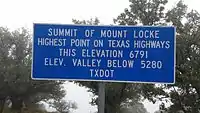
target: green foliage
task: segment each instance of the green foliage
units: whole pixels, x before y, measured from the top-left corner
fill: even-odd
[[[124,13],[123,13],[115,19],[115,22],[122,25],[134,25],[138,24],[143,25],[174,25],[176,28],[176,60],[176,85],[161,85],[159,90],[154,87],[145,85],[142,90],[144,92],[144,97],[154,101],[157,94],[163,97],[157,99],[169,98],[173,105],[166,109],[170,113],[184,112],[185,113],[199,113],[200,105],[200,83],[199,69],[200,64],[199,45],[200,37],[199,39],[200,33],[200,16],[198,12],[194,10],[188,12],[187,5],[184,4],[183,1],[179,1],[176,6],[164,13],[164,5],[168,2],[165,0],[152,0],[149,2],[146,0],[131,0],[130,10],[126,9]],[[170,90],[170,93],[166,93]]]
[[[80,20],[72,19],[72,22],[75,24],[80,24],[93,25],[98,25],[100,22],[101,21],[97,18],[92,19],[94,18],[89,19],[91,20]]]
[[[36,103],[40,101],[45,101],[52,98],[58,98],[62,97],[66,94],[60,85],[64,82],[60,81],[39,81],[33,80],[32,81],[31,76],[32,44],[31,40],[31,36],[27,30],[23,28],[12,32],[5,28],[0,27],[0,32],[0,84],[0,102],[1,100],[0,106],[1,110],[2,110],[5,100],[10,99],[12,103],[12,109],[16,111],[20,111],[23,106],[23,102],[26,106],[27,105],[31,103]]]
[[[125,9],[114,21],[115,24],[124,25],[154,25],[158,26],[163,25],[174,25],[176,28],[176,83],[173,85],[166,85],[162,84],[157,85],[149,84],[130,84],[120,83],[122,84],[114,83],[106,83],[106,105],[107,109],[114,107],[112,112],[116,113],[116,109],[122,104],[119,104],[128,101],[133,95],[136,97],[143,97],[148,99],[153,102],[157,101],[161,101],[165,99],[169,98],[173,104],[167,108],[163,107],[164,110],[169,113],[176,113],[180,112],[187,113],[199,113],[200,109],[200,66],[200,37],[200,14],[194,10],[188,11],[187,5],[184,4],[182,0],[177,3],[176,6],[169,10],[165,10],[166,5],[168,1],[166,0],[130,0],[130,7]],[[97,82],[78,82],[83,86],[85,86],[89,88],[92,93],[97,94],[98,90],[98,86]],[[82,22],[78,21],[77,24],[92,24],[95,22]]]
[[[57,109],[55,110],[59,113],[70,113],[71,109],[75,109],[74,110],[78,108],[76,103],[74,102],[70,102],[69,100],[69,102],[63,99],[54,99],[54,100],[49,102],[50,107],[51,107],[55,109]]]
[[[199,96],[200,98],[200,86],[199,81],[200,83],[199,69],[200,61],[199,46],[200,37],[199,39],[200,31],[199,33],[200,23],[200,16],[198,12],[193,10],[189,12],[187,12],[187,6],[183,4],[182,0],[177,4],[178,5],[168,12],[168,18],[177,28],[177,53],[176,74],[176,83],[177,84],[168,86],[168,88],[172,88],[172,90],[170,93],[170,97],[173,104],[169,109],[169,113],[173,113],[175,112],[182,111],[185,113],[199,113],[200,105]],[[175,15],[177,16],[172,16]]]
[[[123,14],[122,12],[115,20],[114,18],[114,22],[120,25],[139,25],[137,24],[144,25],[158,25],[162,23],[162,19],[163,20],[165,15],[164,14],[165,4],[169,1],[165,0],[129,0],[130,4],[130,9],[126,8]]]
[[[137,100],[132,100],[130,101],[129,101],[125,103],[124,102],[121,106],[120,113],[148,113],[143,104],[144,103],[142,103]]]

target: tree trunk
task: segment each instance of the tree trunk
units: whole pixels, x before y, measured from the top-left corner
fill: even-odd
[[[5,102],[5,98],[1,98],[0,101],[0,113],[3,113]]]
[[[12,97],[11,96],[12,107],[11,107],[14,112],[15,110],[15,113],[21,113],[21,112],[23,105],[23,100],[20,98],[16,96]]]

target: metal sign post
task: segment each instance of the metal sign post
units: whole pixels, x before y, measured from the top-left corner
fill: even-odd
[[[105,109],[105,83],[103,82],[99,82],[99,84],[98,88],[99,86],[98,97],[99,95],[98,100],[98,113],[104,113]]]

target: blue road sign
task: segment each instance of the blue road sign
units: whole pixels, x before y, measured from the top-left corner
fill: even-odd
[[[160,27],[156,26],[104,26],[82,25],[71,25],[34,23],[33,44],[32,79],[43,80],[47,79],[54,80],[68,80],[91,81],[123,82],[152,83],[162,83],[171,84],[175,82],[175,28],[172,26],[164,26]]]

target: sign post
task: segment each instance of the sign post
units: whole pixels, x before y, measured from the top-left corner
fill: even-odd
[[[32,79],[41,80],[68,80],[110,82],[142,83],[160,83],[171,84],[175,83],[175,57],[176,49],[175,28],[172,26],[106,26],[84,25],[43,24],[39,23],[35,23],[33,27],[34,28],[33,39],[33,49],[32,72]],[[101,102],[100,101],[99,113],[103,113],[104,109],[104,100],[105,94],[104,83],[100,83],[99,94]]]
[[[99,86],[97,87],[99,87],[98,94],[98,113],[104,113],[105,109],[105,83],[103,82],[99,82]]]

